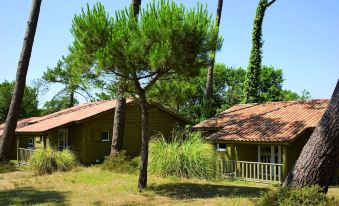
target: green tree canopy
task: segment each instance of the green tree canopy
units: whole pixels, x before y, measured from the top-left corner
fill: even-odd
[[[57,109],[56,103],[63,108],[67,105],[67,108],[73,106],[78,103],[77,96],[81,96],[87,100],[92,100],[93,96],[90,91],[91,87],[95,84],[96,80],[96,74],[86,67],[83,67],[83,64],[77,63],[71,54],[66,57],[62,57],[58,62],[55,68],[48,68],[46,72],[45,71],[42,78],[48,85],[53,84],[58,84],[62,85],[62,89],[55,95],[51,101],[47,103],[47,107],[54,106],[52,110]],[[67,104],[65,104],[65,100],[69,100]]]
[[[199,76],[192,78],[177,78],[167,81],[158,82],[152,89],[149,94],[153,101],[159,102],[169,108],[178,112],[182,115],[196,123],[200,121],[203,97],[203,93],[205,85],[205,76],[208,72],[206,68],[200,70]],[[213,110],[213,114],[220,112],[234,105],[242,102],[243,98],[243,91],[246,73],[246,70],[239,68],[234,68],[228,67],[223,64],[215,64],[214,79],[213,85],[214,91],[211,102]],[[310,96],[301,95],[301,96],[294,92],[282,88],[284,79],[283,78],[283,71],[280,69],[275,69],[271,66],[262,66],[261,71],[259,85],[259,94],[261,102],[274,101],[300,100],[309,98]]]
[[[35,116],[39,116],[38,101],[38,89],[34,87],[28,86],[26,86],[24,92],[23,100],[21,106],[21,110],[19,115],[19,119],[24,118]],[[15,82],[11,82],[5,81],[1,83],[0,84],[0,123],[4,122],[6,119],[9,109],[15,84]]]
[[[187,9],[181,4],[179,5],[172,1],[167,1],[163,0],[158,2],[154,1],[146,6],[140,13],[140,18],[137,20],[134,16],[133,8],[117,11],[114,17],[110,17],[102,4],[96,4],[91,10],[89,7],[79,15],[76,15],[73,21],[72,32],[75,38],[74,44],[70,50],[79,55],[79,59],[86,59],[90,65],[95,66],[97,69],[106,71],[111,73],[123,80],[125,80],[127,84],[131,83],[133,87],[130,94],[135,96],[140,103],[142,114],[142,127],[141,137],[142,141],[141,152],[141,161],[139,181],[139,189],[146,187],[147,179],[148,135],[148,115],[149,103],[148,92],[156,82],[177,76],[186,76],[198,74],[200,68],[206,67],[210,59],[210,55],[214,48],[220,49],[221,45],[221,40],[218,36],[217,27],[206,7],[198,4],[197,8]]]

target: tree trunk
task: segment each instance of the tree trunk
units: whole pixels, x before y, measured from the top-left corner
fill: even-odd
[[[208,67],[208,71],[206,85],[204,94],[203,109],[202,116],[203,114],[202,119],[206,119],[211,117],[212,113],[211,112],[211,103],[213,88],[213,73],[215,61],[215,51],[213,51],[214,55],[213,53],[212,58],[209,66]],[[222,11],[223,4],[223,0],[218,0],[218,4],[217,11],[216,19],[217,27],[219,28]]]
[[[322,187],[324,193],[326,193],[329,185],[337,170],[339,162],[339,91],[339,79],[334,91],[329,104],[320,122],[319,126],[316,127],[310,138],[304,147],[295,165],[289,173],[285,181],[284,186],[300,187],[317,184]]]
[[[140,95],[140,94],[139,100],[140,98],[141,114],[141,152],[140,154],[141,158],[140,171],[138,183],[138,187],[139,191],[147,187],[147,175],[148,155],[148,144],[149,138],[148,134],[149,116],[149,105],[147,102],[145,94]]]
[[[113,131],[112,138],[111,151],[111,155],[117,154],[118,153],[122,150],[123,146],[124,133],[125,125],[126,102],[126,98],[122,95],[124,95],[124,85],[120,84],[118,89],[117,102],[114,115]],[[134,17],[138,17],[139,12],[140,8],[141,0],[132,0],[133,11],[134,13]]]
[[[33,0],[29,18],[23,44],[23,46],[18,65],[16,77],[16,83],[6,121],[6,125],[4,129],[3,137],[0,141],[0,160],[8,159],[10,156],[10,150],[14,135],[19,114],[23,96],[26,82],[26,77],[28,69],[30,59],[35,35],[38,21],[41,3],[41,0]]]
[[[74,93],[73,90],[70,94],[70,98],[68,108],[70,108],[74,106]]]
[[[117,99],[116,104],[114,116],[113,129],[112,141],[111,148],[111,155],[117,154],[118,153],[122,150],[123,146],[124,133],[125,125],[126,102],[126,98],[119,92],[120,93]]]
[[[134,13],[134,17],[138,17],[139,12],[140,10],[141,0],[132,0],[132,4]]]
[[[252,47],[250,55],[249,62],[247,69],[244,88],[244,98],[243,103],[255,103],[260,102],[260,76],[262,56],[262,48],[263,44],[262,39],[262,26],[265,13],[266,9],[273,4],[277,0],[273,0],[269,2],[266,0],[260,0],[256,12],[256,14],[253,25],[252,38]]]

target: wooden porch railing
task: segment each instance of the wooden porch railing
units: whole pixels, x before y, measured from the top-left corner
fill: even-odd
[[[252,180],[256,181],[265,182],[277,183],[281,183],[283,175],[282,173],[283,169],[283,164],[269,163],[254,162],[242,161],[236,161],[232,160],[228,161],[224,161],[218,160],[218,164],[217,166],[218,172],[220,172],[222,176],[240,179]]]
[[[23,148],[18,148],[18,155],[17,159],[19,167],[21,165],[27,165],[29,161],[29,159],[33,153],[34,150],[33,149]]]

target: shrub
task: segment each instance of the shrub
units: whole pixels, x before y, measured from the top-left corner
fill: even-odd
[[[66,171],[70,170],[78,165],[77,157],[76,157],[75,153],[68,149],[63,149],[65,150],[55,152],[55,154],[54,156],[58,171]]]
[[[34,150],[34,151],[29,161],[29,165],[32,170],[37,174],[41,175],[42,174],[48,174],[52,173],[56,171],[67,171],[77,166],[78,162],[76,156],[71,150],[67,149],[60,151],[56,150],[51,147],[46,147],[46,148]]]
[[[296,188],[291,188],[283,187],[285,188],[279,187],[278,189],[264,193],[257,203],[258,206],[290,206],[294,205],[309,206],[331,206],[338,205],[338,202],[333,199],[328,198],[324,193],[318,192],[322,189],[318,186],[308,186],[310,187]]]
[[[102,169],[104,170],[121,173],[133,173],[137,171],[138,169],[138,163],[136,160],[132,159],[126,155],[126,151],[121,151],[121,152],[116,154],[105,157],[105,159],[101,166]]]
[[[203,141],[200,132],[189,132],[187,129],[182,131],[174,131],[172,137],[168,140],[161,134],[151,141],[150,148],[149,168],[150,172],[164,176],[175,176],[189,178],[201,178],[210,179],[216,176],[216,162],[215,150],[213,146]]]

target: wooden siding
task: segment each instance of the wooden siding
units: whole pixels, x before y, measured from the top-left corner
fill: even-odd
[[[79,148],[83,148],[79,152],[81,160],[84,164],[89,164],[102,161],[105,156],[109,155],[111,145],[114,110],[89,119],[83,123],[83,137],[81,142],[82,146]],[[140,146],[141,142],[140,138],[141,132],[141,117],[140,110],[138,105],[128,105],[126,111],[126,119],[125,132],[123,146],[123,150],[126,150],[127,154],[133,157],[140,155]],[[149,130],[149,134],[153,135],[160,131],[161,132],[168,136],[176,125],[183,127],[186,123],[170,114],[157,108],[155,108],[150,111]],[[108,129],[110,136],[109,141],[100,141],[100,132]]]
[[[79,158],[81,163],[88,165],[94,163],[103,161],[104,157],[110,154],[110,147],[111,147],[114,110],[112,110],[92,117],[80,122],[75,123],[71,125],[59,128],[52,129],[45,134],[46,143],[57,149],[58,143],[58,130],[64,128],[68,128],[68,144],[72,150],[76,153]],[[127,154],[133,157],[140,155],[141,133],[141,116],[140,109],[138,104],[128,104],[126,110],[126,119],[125,134],[123,146],[123,150],[126,150]],[[150,110],[149,117],[149,135],[151,136],[160,132],[170,137],[172,130],[177,126],[183,127],[188,123],[177,117],[156,107],[155,107]],[[31,137],[35,135],[18,135],[20,138],[20,147],[26,148],[27,146],[28,137]],[[101,131],[109,131],[109,141],[101,141]],[[13,142],[13,157],[16,157],[16,141]]]

